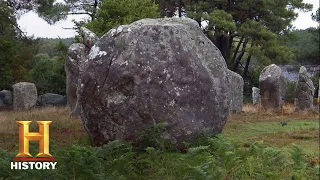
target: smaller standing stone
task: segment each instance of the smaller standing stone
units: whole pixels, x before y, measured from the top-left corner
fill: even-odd
[[[12,106],[13,103],[12,92],[8,90],[3,90],[1,91],[0,92],[0,101],[2,102],[2,106]]]
[[[267,109],[280,109],[282,106],[285,95],[286,89],[286,85],[282,71],[280,67],[274,64],[271,64],[263,69],[260,74],[259,79],[259,84],[261,99],[260,97],[262,107],[266,108]]]
[[[307,69],[303,66],[301,66],[299,72],[299,77],[295,90],[295,106],[297,110],[313,109],[313,98],[315,89],[312,81],[309,75],[308,74]]]
[[[56,105],[54,106],[62,105],[66,105],[67,101],[66,98],[67,97],[62,95],[50,93],[45,93],[47,94],[44,94],[40,96],[39,96],[38,100],[41,106],[42,104],[43,106],[50,105]]]
[[[65,68],[66,76],[66,83],[67,101],[72,115],[76,115],[79,113],[77,108],[76,110],[77,93],[78,79],[83,70],[83,66],[82,65],[86,59],[87,57],[87,52],[86,47],[84,44],[76,43],[70,46],[68,50],[68,54],[67,56]]]
[[[252,90],[252,100],[254,105],[259,104],[260,104],[260,89],[256,87],[253,87]]]
[[[230,112],[240,112],[242,111],[243,99],[243,90],[244,82],[242,77],[238,74],[228,69],[227,71],[228,79],[230,86],[230,108],[229,106]]]
[[[35,106],[37,102],[37,90],[35,84],[27,82],[20,82],[13,85],[13,109],[16,110],[21,110],[30,109],[30,108]]]
[[[88,29],[84,27],[81,27],[80,30],[80,34],[82,38],[83,42],[83,44],[85,44],[87,48],[91,49],[94,44],[99,40],[99,38],[96,34],[92,32]]]

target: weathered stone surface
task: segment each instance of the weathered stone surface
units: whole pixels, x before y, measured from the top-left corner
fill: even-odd
[[[30,109],[30,108],[35,106],[37,102],[37,90],[35,84],[27,82],[20,82],[13,85],[13,109],[16,110],[21,110]]]
[[[229,111],[229,94],[230,88],[227,83],[227,69],[225,61],[220,52],[214,45],[202,32],[196,21],[186,18],[169,18],[165,19],[146,19],[137,21],[129,25],[120,26],[109,31],[93,46],[88,57],[88,61],[85,61],[86,69],[81,76],[78,92],[78,103],[83,124],[95,145],[101,145],[111,140],[120,139],[138,142],[139,132],[161,122],[167,122],[167,128],[164,137],[181,146],[181,142],[186,141],[206,129],[208,133],[215,134],[220,133],[226,122]]]
[[[273,64],[271,64],[263,69],[260,74],[259,79],[259,84],[261,99],[260,97],[262,107],[266,108],[275,109],[280,109],[284,100],[286,88],[286,85],[282,71],[277,65]]]
[[[2,103],[2,106],[11,106],[13,105],[13,101],[12,92],[8,90],[4,90],[0,91],[0,99]]]
[[[228,81],[230,85],[230,96],[229,94],[230,100],[230,111],[233,112],[240,112],[242,111],[243,99],[243,90],[244,82],[242,77],[238,74],[228,69],[227,71],[228,77]]]
[[[85,44],[87,48],[91,49],[92,46],[97,42],[99,38],[98,37],[95,33],[92,32],[88,29],[84,27],[81,27],[80,30],[80,34],[82,38],[84,46]]]
[[[66,83],[67,101],[72,115],[78,115],[79,113],[78,109],[76,108],[77,94],[76,95],[78,83],[80,73],[83,71],[83,62],[86,60],[88,52],[86,47],[84,44],[76,43],[77,44],[73,44],[69,47],[68,52],[65,68],[66,74]]]
[[[313,97],[315,89],[315,88],[311,79],[308,74],[307,69],[303,66],[301,66],[299,72],[299,77],[295,90],[295,106],[297,110],[313,109]]]
[[[253,87],[252,90],[252,99],[254,106],[256,104],[260,104],[260,89],[256,87]]]
[[[44,106],[49,105],[56,105],[54,106],[66,105],[67,103],[67,101],[66,96],[61,95],[57,94],[50,93],[46,93],[46,94],[41,95],[38,97],[38,101],[40,105]]]

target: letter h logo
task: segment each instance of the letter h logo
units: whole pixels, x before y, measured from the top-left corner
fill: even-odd
[[[29,132],[29,124],[33,121],[17,121],[17,122],[19,126],[19,152],[16,157],[32,157],[32,156],[29,152],[29,141],[39,141],[39,153],[35,156],[38,157],[52,157],[52,156],[49,152],[49,124],[53,121],[37,121],[37,122],[39,126],[39,132]]]

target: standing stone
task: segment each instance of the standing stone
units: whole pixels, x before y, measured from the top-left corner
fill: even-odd
[[[299,72],[299,77],[295,90],[295,106],[297,110],[313,109],[313,98],[315,89],[312,81],[308,74],[307,69],[303,66],[301,66]]]
[[[228,81],[230,85],[230,112],[240,112],[242,111],[243,99],[243,90],[244,82],[242,77],[238,74],[228,69],[227,71],[228,73]]]
[[[62,105],[66,105],[67,101],[65,96],[57,94],[49,93],[45,93],[47,94],[44,94],[38,97],[38,101],[40,105],[44,106],[49,105],[53,105],[57,106]]]
[[[35,106],[37,102],[37,90],[35,84],[27,82],[20,82],[13,85],[13,109],[16,110],[21,110],[30,109],[30,108]]]
[[[145,19],[137,21],[129,25],[120,26],[110,30],[92,47],[87,61],[85,61],[86,69],[81,76],[81,81],[78,90],[78,103],[83,124],[94,144],[100,145],[116,139],[127,140],[134,142],[139,142],[140,132],[159,123],[167,123],[166,132],[162,136],[181,147],[183,141],[187,141],[199,134],[204,130],[210,134],[220,133],[226,122],[229,111],[229,94],[230,88],[227,83],[227,66],[218,48],[203,34],[196,21],[186,18],[166,18],[164,19]]]
[[[81,27],[80,30],[80,34],[82,38],[83,44],[90,50],[92,47],[98,40],[99,39],[97,35],[92,32],[88,29],[84,27]]]
[[[77,104],[77,89],[79,85],[78,81],[81,73],[82,73],[85,67],[84,66],[84,62],[87,58],[88,55],[91,48],[96,42],[98,38],[95,34],[83,26],[80,30],[80,34],[82,38],[83,44],[79,43],[72,44],[69,48],[68,51],[66,63],[65,67],[66,75],[66,84],[67,100],[71,113],[71,115],[79,116],[79,110]]]
[[[82,68],[81,64],[85,61],[87,56],[86,47],[84,44],[76,43],[77,44],[73,44],[69,47],[68,52],[65,69],[66,73],[66,84],[67,100],[69,108],[70,108],[71,114],[75,115],[80,113],[75,109],[77,98],[77,93],[76,95],[77,89],[79,76],[83,69]]]
[[[252,100],[254,105],[259,104],[260,104],[260,89],[255,87],[253,87],[252,90]]]
[[[259,79],[259,83],[261,99],[261,103],[262,107],[266,108],[275,109],[280,109],[284,100],[286,88],[286,84],[284,78],[281,68],[274,64],[271,64],[263,69],[260,74]]]
[[[0,99],[2,103],[2,106],[12,106],[13,102],[12,94],[11,91],[6,90],[2,90],[1,92],[0,90]]]

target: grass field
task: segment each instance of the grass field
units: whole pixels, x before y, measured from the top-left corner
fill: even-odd
[[[244,105],[243,112],[230,115],[222,134],[223,138],[232,144],[236,144],[232,150],[220,153],[230,153],[243,152],[234,148],[237,147],[251,149],[258,143],[263,149],[268,151],[268,148],[274,148],[280,151],[285,157],[289,157],[292,153],[293,144],[297,145],[302,151],[307,166],[313,168],[319,167],[319,113],[315,111],[311,112],[295,112],[293,106],[289,104],[284,106],[281,111],[265,111],[257,106],[249,105]],[[82,148],[90,148],[90,141],[84,129],[80,120],[70,117],[67,108],[48,107],[46,108],[17,112],[0,112],[0,148],[15,155],[18,150],[18,126],[15,121],[18,120],[30,120],[34,121],[45,120],[50,120],[54,122],[50,126],[50,151],[59,151],[70,148],[77,144],[77,151]],[[196,162],[189,162],[189,160],[181,160],[188,156],[177,152],[161,152],[164,154],[156,155],[165,159],[157,160],[163,163],[149,165],[152,170],[148,171],[147,175],[141,175],[140,169],[136,179],[179,179],[179,176],[193,177],[189,174],[181,170],[182,176],[174,170],[179,170],[179,162],[184,166],[187,162],[189,167],[198,161],[204,164],[205,159],[201,160],[205,154],[198,157],[189,157]],[[286,166],[275,176],[271,167],[265,171],[260,169],[249,171],[245,168],[244,173],[240,175],[241,168],[237,168],[241,164],[235,165],[239,162],[235,162],[228,170],[228,161],[234,160],[227,160],[223,170],[226,174],[221,175],[222,179],[236,179],[241,178],[259,179],[258,173],[262,174],[267,173],[267,177],[276,177],[282,179],[289,174],[293,177],[296,174],[303,179],[305,175],[316,179],[317,175],[313,170],[304,171],[292,169],[290,166]],[[36,122],[31,124],[31,131],[37,131],[38,129]],[[136,167],[140,162],[139,158],[135,157],[129,164],[134,161]],[[199,146],[194,149],[202,149],[201,152],[208,148],[207,146]],[[145,154],[138,153],[140,157],[151,158]],[[32,143],[31,148],[37,149],[37,143]],[[245,162],[253,162],[249,159],[254,155],[245,158]],[[208,177],[209,171],[206,176],[200,173],[199,177]],[[163,177],[159,177],[159,173],[164,173]],[[172,165],[171,161],[174,161],[178,164]],[[282,126],[281,122],[286,122],[286,125]],[[205,178],[189,178],[192,179],[207,179]],[[255,161],[260,162],[258,157]],[[171,166],[178,166],[173,169]],[[212,171],[213,174],[219,171]],[[264,156],[264,154],[260,154],[259,156]],[[0,171],[1,169],[1,160],[0,162]],[[291,170],[294,172],[292,176]],[[252,152],[248,150],[248,153]],[[139,160],[139,163],[135,162]],[[161,167],[161,170],[157,169]]]

